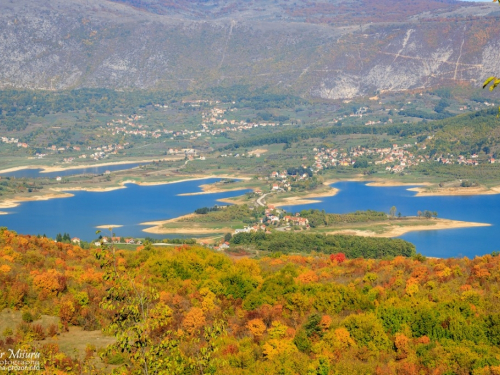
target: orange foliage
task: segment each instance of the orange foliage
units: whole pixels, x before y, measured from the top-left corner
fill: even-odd
[[[327,315],[323,315],[319,323],[319,325],[323,331],[324,331],[328,330],[332,322],[332,321],[331,317]]]
[[[93,268],[88,268],[86,271],[81,274],[80,278],[82,282],[90,284],[96,286],[102,283],[103,273],[97,271]]]
[[[8,273],[10,272],[12,268],[8,265],[3,264],[5,265],[0,266],[0,272],[3,273]]]
[[[472,286],[468,284],[463,284],[465,285],[460,286],[460,290],[463,291],[467,291],[472,290]]]
[[[474,265],[471,271],[471,275],[478,279],[486,279],[490,277],[491,275],[489,271],[480,267],[479,265]]]
[[[32,271],[31,274],[34,275],[33,283],[34,287],[40,291],[41,298],[45,298],[46,296],[59,293],[65,290],[66,286],[66,280],[64,276],[60,273],[53,269],[44,272]]]
[[[407,358],[407,357],[409,353],[409,339],[403,334],[399,333],[395,335],[395,341],[394,343],[396,347],[397,351],[397,357],[398,359],[402,359]]]
[[[318,276],[314,271],[310,270],[301,274],[297,277],[297,281],[301,282],[305,284],[313,282],[317,282],[319,278],[318,277]]]
[[[193,307],[185,316],[182,325],[185,331],[192,335],[198,331],[204,326],[206,322],[204,314],[201,308]]]
[[[260,338],[264,333],[266,330],[266,326],[262,320],[257,318],[258,319],[253,319],[247,322],[246,326],[249,330],[256,338]]]
[[[422,344],[426,344],[430,343],[430,341],[429,337],[425,336],[423,336],[419,338],[415,341],[418,343]]]

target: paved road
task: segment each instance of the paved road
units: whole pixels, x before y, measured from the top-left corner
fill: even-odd
[[[268,195],[271,193],[267,193],[265,194],[264,194],[256,200],[256,203],[261,206],[264,207],[265,207],[265,203],[262,202],[262,198],[263,199]]]

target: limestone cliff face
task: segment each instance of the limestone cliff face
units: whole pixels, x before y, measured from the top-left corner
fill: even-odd
[[[436,2],[435,8],[424,12],[419,9],[377,22],[371,13],[358,20],[346,17],[352,3],[347,0],[331,0],[316,8],[307,8],[311,3],[298,1],[294,9],[281,0],[266,7],[263,0],[251,3],[226,0],[173,2],[183,7],[161,7],[153,0],[147,2],[87,0],[0,0],[0,87],[55,89],[86,87],[105,87],[121,89],[190,89],[238,84],[256,86],[273,85],[300,95],[334,99],[348,98],[387,90],[396,91],[434,86],[443,82],[469,81],[478,84],[487,76],[500,73],[496,64],[500,59],[500,46],[496,40],[500,26],[495,17],[500,13],[500,6],[493,4],[468,4],[451,1]],[[388,4],[400,2],[394,0],[381,0]],[[330,18],[323,20],[326,13]]]

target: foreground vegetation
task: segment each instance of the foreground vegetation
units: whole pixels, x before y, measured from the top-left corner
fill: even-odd
[[[367,260],[362,258],[348,259],[341,253],[326,255],[315,253],[309,256],[293,255],[269,258],[232,260],[224,255],[200,247],[154,248],[147,245],[132,252],[107,249],[84,250],[75,245],[56,243],[49,239],[25,236],[3,229],[0,233],[0,307],[22,311],[24,322],[1,333],[0,351],[21,348],[40,351],[41,368],[47,373],[95,373],[212,374],[497,374],[500,369],[500,315],[497,308],[499,303],[500,257],[488,255],[472,259],[426,259],[421,256]],[[72,352],[60,353],[57,343],[48,337],[77,326],[89,331],[102,328],[106,335],[115,335],[115,343],[98,351],[90,341],[83,356]],[[44,326],[40,314],[58,317],[61,325]]]

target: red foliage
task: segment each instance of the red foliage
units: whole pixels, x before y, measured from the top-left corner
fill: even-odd
[[[239,351],[238,347],[237,346],[233,344],[229,344],[222,352],[223,355],[233,355],[238,353]]]
[[[330,259],[333,263],[333,261],[337,261],[337,263],[343,263],[345,261],[346,257],[344,253],[339,253],[335,254],[331,254],[330,256]]]

